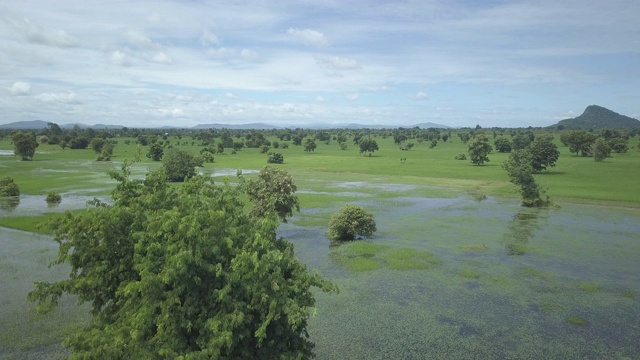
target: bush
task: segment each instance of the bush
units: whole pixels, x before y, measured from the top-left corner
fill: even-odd
[[[196,175],[195,166],[202,166],[202,160],[190,153],[176,148],[171,148],[166,151],[162,160],[162,165],[165,171],[165,173],[169,181],[176,182],[181,182],[188,178],[194,177]]]
[[[0,196],[6,197],[7,196],[19,196],[20,192],[19,188],[15,182],[13,178],[8,177],[4,177],[6,178],[0,179]]]
[[[347,204],[331,217],[329,224],[329,228],[326,233],[327,237],[334,241],[346,241],[353,240],[359,237],[367,237],[372,236],[377,229],[373,214],[360,206]]]
[[[49,204],[58,204],[60,203],[62,199],[60,194],[52,191],[53,192],[48,192],[46,196],[46,202]]]
[[[455,156],[455,160],[465,160],[467,159],[466,154],[462,153],[460,154],[459,154]]]
[[[269,163],[282,164],[284,161],[283,155],[280,153],[269,153],[268,156],[267,163]]]

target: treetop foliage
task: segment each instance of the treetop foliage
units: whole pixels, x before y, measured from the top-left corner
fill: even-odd
[[[101,358],[125,359],[302,359],[312,357],[313,344],[309,341],[306,329],[308,316],[315,303],[311,287],[333,292],[337,288],[316,274],[310,274],[294,255],[292,245],[274,234],[278,221],[272,216],[256,217],[244,212],[242,189],[225,184],[216,186],[209,177],[191,177],[181,186],[169,186],[162,169],[148,174],[145,180],[131,180],[126,162],[121,172],[110,173],[119,182],[112,194],[113,206],[96,200],[86,213],[77,215],[70,212],[51,223],[59,249],[58,258],[53,264],[69,263],[71,270],[70,278],[52,283],[38,282],[28,299],[38,302],[38,309],[45,311],[56,305],[62,294],[67,293],[78,296],[80,302],[91,302],[93,319],[86,329],[67,338],[64,344],[73,352],[71,359]]]

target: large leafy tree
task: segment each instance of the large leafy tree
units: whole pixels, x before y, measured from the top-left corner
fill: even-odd
[[[531,162],[532,170],[536,173],[546,169],[548,167],[554,167],[556,162],[558,159],[560,154],[557,147],[553,142],[553,137],[549,136],[543,136],[534,140],[534,141],[529,148],[531,155]]]
[[[563,144],[569,147],[571,153],[576,153],[576,157],[580,154],[583,156],[588,156],[590,152],[592,146],[598,137],[584,130],[578,131],[572,131],[567,133],[563,133],[560,139]]]
[[[469,154],[471,162],[476,165],[481,165],[485,163],[490,161],[487,155],[492,152],[493,148],[492,148],[486,135],[482,134],[479,134],[474,137],[473,141],[469,144],[468,149]]]
[[[373,152],[380,150],[376,141],[370,138],[362,138],[359,142],[358,144],[360,149],[360,153],[368,154],[368,156],[372,156]]]
[[[286,222],[286,218],[293,215],[293,210],[299,211],[299,198],[293,194],[297,191],[297,187],[292,178],[286,171],[271,167],[265,167],[260,172],[257,178],[244,183],[247,195],[254,205],[250,213],[257,217],[263,217],[271,213],[276,215],[281,221]]]
[[[14,154],[20,156],[23,161],[32,160],[36,149],[39,145],[34,134],[29,132],[17,131],[12,134],[12,141],[14,145]]]
[[[173,182],[181,182],[188,178],[193,177],[196,175],[195,167],[203,165],[201,159],[186,151],[176,148],[169,148],[164,154],[162,158],[162,165],[168,179]]]
[[[124,166],[123,171],[111,173],[119,183],[113,193],[113,205],[97,202],[84,214],[67,213],[52,224],[60,248],[55,264],[68,263],[72,269],[68,279],[52,283],[39,282],[28,298],[39,302],[39,310],[45,310],[55,305],[63,293],[77,295],[80,301],[91,303],[93,319],[86,328],[66,339],[65,344],[72,352],[71,359],[302,359],[312,357],[312,346],[306,330],[309,313],[315,302],[311,287],[334,291],[334,286],[316,274],[310,274],[294,255],[292,245],[285,240],[276,238],[277,220],[273,217],[257,218],[245,213],[240,188],[213,184],[211,178],[201,177],[189,178],[182,187],[168,186],[162,169],[148,175],[145,180],[130,180],[128,168]]]

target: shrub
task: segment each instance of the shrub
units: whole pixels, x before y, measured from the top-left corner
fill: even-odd
[[[269,153],[268,156],[267,163],[269,163],[282,164],[284,161],[283,155],[280,153]]]
[[[373,214],[360,206],[347,204],[331,217],[329,224],[329,228],[326,233],[326,236],[335,241],[347,241],[356,239],[358,237],[367,237],[372,236],[377,229]]]
[[[455,160],[465,160],[467,159],[466,154],[462,153],[460,154],[459,154],[455,156]]]
[[[12,177],[6,177],[2,179],[0,179],[0,196],[19,196],[20,192],[19,188]]]
[[[46,196],[46,202],[49,204],[58,204],[60,203],[62,199],[60,194],[56,192],[50,191],[52,192],[48,192]]]

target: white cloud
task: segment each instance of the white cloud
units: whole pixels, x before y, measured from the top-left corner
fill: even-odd
[[[171,111],[171,115],[178,117],[184,116],[184,110],[180,108],[175,108]]]
[[[319,55],[314,57],[317,64],[321,67],[327,70],[353,70],[360,69],[361,67],[356,60],[349,58],[334,56],[325,56]]]
[[[81,104],[81,101],[77,97],[75,93],[71,91],[64,93],[65,92],[57,93],[43,93],[36,96],[36,100],[37,99],[44,102],[55,102],[67,104]]]
[[[29,43],[65,48],[74,47],[79,45],[78,40],[68,34],[62,30],[57,30],[45,29],[38,25],[31,22],[29,19],[26,18],[21,21],[13,21],[11,22],[15,30]]]
[[[354,101],[360,98],[360,95],[358,94],[347,94],[345,97],[346,99],[350,101]]]
[[[26,82],[18,81],[13,84],[9,89],[10,93],[13,95],[19,96],[26,95],[30,94],[31,88],[31,87],[30,83]]]
[[[242,49],[241,53],[240,54],[241,57],[246,60],[257,60],[259,57],[258,53],[254,51],[247,49]]]
[[[207,55],[208,55],[215,58],[224,58],[231,57],[235,56],[236,52],[234,49],[227,48],[225,47],[220,47],[222,48],[215,49],[211,48],[207,50]]]
[[[157,44],[156,44],[147,36],[144,33],[136,31],[128,31],[125,35],[129,43],[141,49],[147,50],[157,48]]]
[[[111,53],[108,58],[111,63],[115,65],[124,66],[130,66],[131,64],[130,59],[129,61],[129,56],[123,52],[118,50],[116,50]]]
[[[306,43],[311,45],[318,46],[325,46],[329,44],[328,40],[324,34],[315,30],[309,29],[303,29],[289,28],[287,31],[288,34],[292,35]]]
[[[158,52],[157,54],[153,56],[152,60],[157,63],[166,64],[171,64],[173,61],[170,57],[163,52]]]
[[[238,98],[232,93],[228,92],[224,95],[229,99],[234,99]]]
[[[419,92],[411,96],[410,95],[410,99],[415,100],[428,100],[429,98],[427,94],[421,91],[419,91]]]
[[[320,102],[325,102],[326,100],[325,98],[321,96],[317,96],[315,99],[315,101]]]
[[[200,42],[204,45],[216,45],[220,43],[220,41],[219,37],[215,34],[205,30],[201,36],[200,38]]]

